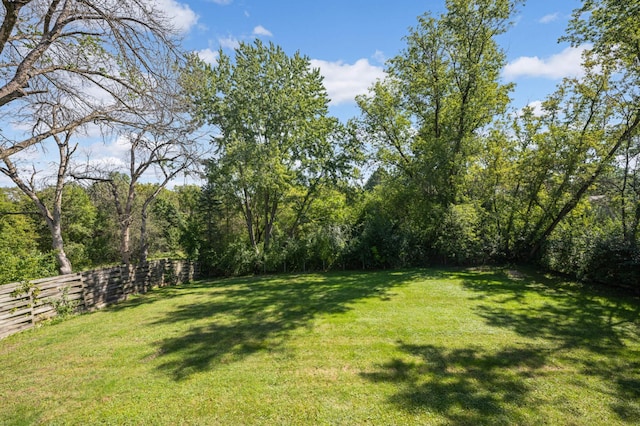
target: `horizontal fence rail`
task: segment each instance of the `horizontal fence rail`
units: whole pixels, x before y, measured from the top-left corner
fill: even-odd
[[[160,259],[137,265],[125,265],[23,282],[0,285],[0,339],[33,327],[45,320],[57,316],[62,312],[78,312],[95,310],[126,299],[128,295],[147,292],[153,287],[159,287],[192,281],[200,276],[199,265],[194,262],[183,260]]]

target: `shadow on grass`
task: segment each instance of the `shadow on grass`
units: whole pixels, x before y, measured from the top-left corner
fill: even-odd
[[[375,383],[388,382],[396,384],[399,390],[389,401],[410,412],[433,411],[447,418],[455,424],[504,424],[518,422],[517,415],[508,407],[530,403],[526,379],[545,366],[545,355],[534,348],[506,349],[489,354],[482,348],[451,349],[429,345],[414,345],[398,342],[398,349],[419,361],[411,362],[395,359],[381,366],[379,371],[371,373],[362,373],[363,377]]]
[[[351,304],[363,299],[376,297],[385,300],[392,288],[410,281],[417,276],[417,272],[383,272],[375,274],[353,273],[266,277],[226,280],[218,282],[198,284],[208,288],[202,301],[191,305],[182,305],[155,324],[173,324],[186,330],[159,343],[158,354],[163,360],[160,368],[171,373],[176,380],[181,380],[196,372],[209,370],[220,364],[233,362],[258,351],[276,351],[293,330],[307,326],[312,319],[321,314],[334,314],[349,311]]]
[[[538,403],[529,388],[536,377],[577,371],[571,385],[582,386],[585,392],[606,392],[612,402],[609,409],[625,422],[640,422],[640,301],[635,297],[604,289],[590,288],[541,275],[511,271],[469,271],[451,272],[450,278],[460,279],[464,287],[472,292],[470,308],[490,326],[509,330],[537,342],[535,346],[507,345],[498,348],[474,347],[456,349],[427,345],[410,345],[400,342],[398,349],[420,361],[410,363],[396,359],[378,367],[379,371],[362,375],[373,382],[388,382],[396,384],[398,391],[391,399],[392,403],[406,410],[430,410],[438,412],[455,423],[471,424],[490,423],[509,423],[523,421],[515,407],[525,405],[535,414]],[[606,384],[606,390],[592,389],[588,377],[596,377]]]
[[[558,348],[581,348],[596,352],[622,348],[626,339],[640,339],[640,299],[617,292],[595,287],[588,287],[559,279],[533,273],[525,274],[517,271],[515,277],[511,271],[496,271],[490,274],[462,273],[455,274],[463,280],[464,287],[473,291],[479,300],[486,300],[487,303],[478,305],[477,312],[489,325],[510,329],[523,336],[542,339],[555,342]]]
[[[465,287],[495,302],[477,306],[478,313],[489,325],[509,329],[520,335],[550,342],[554,350],[554,357],[575,368],[581,375],[598,377],[607,382],[616,401],[610,408],[624,421],[640,422],[640,350],[638,344],[640,340],[640,298],[617,290],[582,285],[535,273],[521,274],[514,278],[508,271],[496,273],[489,281],[481,275],[470,275],[464,278]],[[521,306],[497,303],[519,298],[529,293],[534,303],[525,303]]]

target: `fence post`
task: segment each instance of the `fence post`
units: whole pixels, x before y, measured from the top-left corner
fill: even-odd
[[[127,300],[127,285],[129,273],[129,265],[125,264],[119,265],[120,273],[120,287],[121,295],[120,297],[116,296],[116,300]]]
[[[28,291],[30,303],[29,304],[29,311],[30,321],[32,325],[32,327],[35,327],[36,323],[35,313],[34,312],[35,308],[36,300],[33,293],[34,286],[33,285],[29,285],[29,287]]]
[[[81,294],[77,300],[81,302],[85,311],[90,311],[101,308],[109,304],[126,299],[131,292],[147,291],[153,286],[163,286],[169,284],[176,284],[186,279],[190,281],[199,277],[201,272],[200,263],[184,260],[161,259],[144,264],[141,270],[125,265],[83,272],[78,274],[80,280]],[[0,311],[10,319],[0,321],[0,338],[28,328],[34,327],[39,320],[44,317],[42,306],[37,307],[39,293],[45,284],[45,292],[52,292],[51,279],[59,277],[49,279],[35,280],[34,282],[12,283],[11,290],[20,291],[20,301],[16,303],[16,297],[9,296],[10,290],[2,291]],[[19,306],[20,311],[14,319],[10,314],[11,306]],[[43,300],[47,299],[49,293],[43,294]],[[63,280],[69,277],[63,276]],[[143,281],[139,282],[140,277]]]
[[[80,277],[82,292],[82,296],[83,310],[88,312],[89,308],[87,302],[87,288],[85,282],[85,274],[83,273],[79,273]]]

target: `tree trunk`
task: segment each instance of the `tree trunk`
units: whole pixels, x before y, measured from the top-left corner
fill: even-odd
[[[121,230],[120,249],[122,262],[126,265],[128,265],[131,263],[130,254],[130,225],[128,220],[121,224]]]
[[[149,250],[149,246],[147,238],[147,224],[148,214],[147,209],[148,205],[146,202],[143,206],[141,214],[140,245],[140,263],[145,264],[147,261]]]
[[[66,254],[64,250],[64,244],[63,239],[61,233],[61,229],[59,222],[55,224],[52,223],[53,228],[52,231],[52,247],[54,251],[56,260],[58,264],[60,274],[63,275],[72,273],[72,265]]]
[[[274,223],[277,211],[278,203],[276,199],[271,206],[269,210],[267,205],[267,214],[265,218],[266,222],[265,223],[265,232],[264,247],[264,251],[267,252],[270,246]]]
[[[149,207],[159,194],[161,190],[166,184],[167,180],[161,185],[159,185],[156,189],[145,201],[142,206],[141,213],[140,243],[140,263],[146,263],[148,258],[149,252],[149,244],[147,236],[147,229],[148,211]]]
[[[528,257],[528,260],[534,260],[538,255],[543,244],[557,226],[578,204],[588,189],[594,184],[596,180],[602,173],[618,151],[623,142],[629,139],[640,123],[640,111],[636,111],[634,119],[628,126],[607,154],[598,165],[595,170],[580,186],[574,195],[568,200],[560,211],[539,236],[535,238],[532,242]]]
[[[53,135],[58,147],[60,162],[59,162],[52,209],[50,210],[37,193],[33,182],[33,178],[27,183],[20,177],[14,163],[8,158],[3,158],[6,168],[0,168],[1,172],[11,178],[18,188],[32,200],[50,231],[52,239],[52,250],[54,251],[59,273],[63,275],[72,273],[72,265],[65,252],[64,247],[64,241],[62,235],[62,199],[65,179],[70,158],[76,148],[70,148],[71,131],[65,135],[64,141],[57,135]],[[56,117],[54,114],[53,118],[55,122]]]
[[[250,242],[252,247],[256,253],[258,252],[257,241],[255,234],[253,214],[249,200],[248,191],[243,188],[244,199],[239,203],[244,216],[248,234]]]
[[[640,226],[640,201],[636,202],[634,219],[629,232],[630,236],[630,243],[631,247],[635,250],[638,246],[638,239],[637,237],[638,233],[638,229]]]

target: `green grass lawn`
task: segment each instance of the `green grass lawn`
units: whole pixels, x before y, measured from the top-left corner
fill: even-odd
[[[200,424],[205,425],[368,424],[391,425],[424,424],[568,424],[640,424],[640,300],[531,274],[490,269],[486,270],[419,270],[390,272],[293,275],[204,281],[156,290],[107,309],[29,331],[0,341],[0,424]]]

